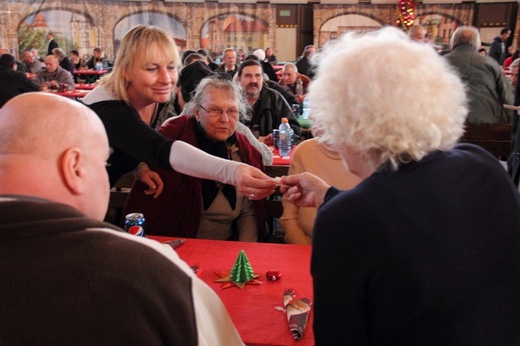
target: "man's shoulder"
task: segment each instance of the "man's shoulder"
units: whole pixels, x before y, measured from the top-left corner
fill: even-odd
[[[0,76],[2,76],[12,80],[24,80],[27,78],[22,72],[6,69],[1,69],[0,72]]]
[[[36,76],[48,75],[50,73],[45,69],[41,69],[41,70],[37,72]]]
[[[263,99],[264,97],[268,98],[272,98],[274,99],[279,98],[283,98],[283,97],[280,92],[275,89],[271,87],[266,84],[265,83],[262,89],[261,96],[259,96]],[[281,84],[280,87],[282,87]]]
[[[309,62],[308,58],[302,57],[300,57],[296,62],[295,64],[298,66],[299,65],[305,65],[309,64]]]
[[[480,62],[487,60],[491,60],[488,58],[480,55],[473,47],[467,46],[459,46],[455,48],[450,52],[442,57],[450,62],[455,63],[459,62],[465,64],[470,64],[472,61],[477,60]]]
[[[57,75],[61,77],[67,75],[65,74],[69,74],[70,76],[70,72],[63,68],[64,67],[58,66],[57,71]]]

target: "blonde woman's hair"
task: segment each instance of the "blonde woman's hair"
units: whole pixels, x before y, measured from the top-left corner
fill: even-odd
[[[128,82],[125,77],[125,73],[134,67],[135,64],[141,64],[148,61],[153,61],[158,51],[166,55],[179,68],[181,64],[178,48],[172,38],[164,30],[152,26],[138,25],[129,31],[121,41],[121,45],[118,51],[112,72],[105,77],[101,79],[100,83],[105,84],[107,89],[113,93],[116,97],[129,103],[129,97],[127,92]]]

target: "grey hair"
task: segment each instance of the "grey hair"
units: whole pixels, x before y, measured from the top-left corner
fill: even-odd
[[[293,63],[288,62],[288,63],[285,64],[283,68],[284,71],[288,68],[295,72],[298,72],[298,70],[297,66]]]
[[[468,44],[472,46],[477,50],[481,45],[481,41],[479,32],[477,28],[472,26],[459,26],[455,31],[451,38],[450,43],[450,47],[454,48],[459,45],[464,44]]]
[[[65,53],[61,48],[54,48],[52,51],[53,54],[56,54],[57,53],[60,57],[61,58],[65,57],[66,54]]]
[[[181,114],[184,115],[188,115],[193,116],[195,107],[200,107],[204,97],[206,88],[211,87],[217,89],[228,90],[233,97],[233,98],[237,100],[240,117],[240,121],[245,121],[250,120],[250,116],[248,113],[248,105],[243,95],[241,85],[227,78],[217,75],[209,75],[201,80],[194,91],[191,100],[185,105]]]

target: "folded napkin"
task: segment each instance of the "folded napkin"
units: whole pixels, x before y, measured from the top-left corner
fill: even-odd
[[[296,299],[296,295],[293,289],[289,289],[284,292],[283,299],[284,307],[278,309],[285,312],[286,314],[289,325],[289,330],[293,335],[294,339],[299,340],[301,339],[307,323],[311,308],[312,302],[308,297],[304,297],[300,299]]]

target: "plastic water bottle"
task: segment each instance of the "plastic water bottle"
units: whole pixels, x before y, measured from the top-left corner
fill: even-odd
[[[303,119],[307,119],[309,118],[310,110],[310,102],[309,97],[305,97],[305,98],[303,101],[302,113],[302,117]]]
[[[296,95],[298,96],[302,96],[303,94],[303,84],[302,80],[298,78],[296,82]]]
[[[292,143],[293,131],[290,126],[287,118],[282,118],[282,121],[279,127],[279,134],[278,147],[280,156],[288,156],[290,153],[292,147]]]

